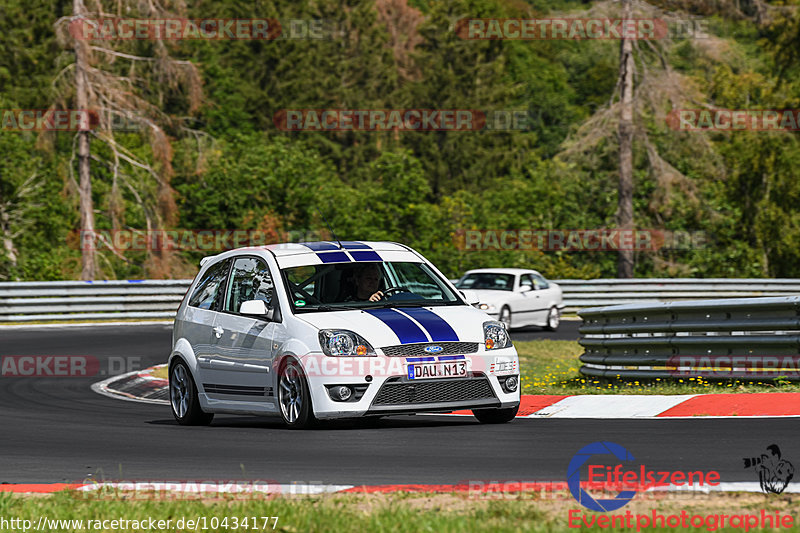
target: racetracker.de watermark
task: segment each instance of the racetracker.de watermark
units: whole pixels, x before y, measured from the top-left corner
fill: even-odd
[[[255,230],[233,229],[199,230],[179,229],[143,230],[122,229],[118,230],[81,230],[77,238],[73,237],[68,239],[71,246],[77,246],[83,250],[94,250],[109,249],[120,252],[135,251],[161,251],[168,250],[201,251],[205,252],[292,242],[310,242],[328,239],[326,233],[315,231],[298,231],[278,232],[271,230]]]
[[[723,379],[733,378],[740,379],[773,379],[777,378],[794,379],[800,378],[800,355],[715,355],[708,354],[704,355],[676,355],[669,358],[666,363],[665,368],[673,377],[697,377]]]
[[[709,245],[709,237],[705,231],[674,231],[650,229],[635,229],[631,230],[611,229],[518,230],[510,229],[485,230],[475,229],[458,229],[452,237],[456,249],[467,251],[535,250],[546,251],[612,251],[629,250],[634,251],[685,250],[706,249]]]
[[[5,355],[0,358],[0,377],[25,378],[77,378],[101,376],[114,376],[142,369],[141,357],[135,356],[130,357],[112,356],[102,359],[87,355]]]
[[[83,110],[79,109],[2,109],[0,113],[0,131],[15,131],[20,132],[33,131],[40,132],[45,131],[64,132],[91,131],[100,129],[118,131],[139,131],[143,130],[142,121],[130,114],[113,111],[99,111],[92,109]]]
[[[629,19],[591,18],[567,18],[545,19],[505,18],[464,18],[457,21],[453,29],[458,37],[469,40],[643,40],[708,38],[708,21],[701,19],[692,19],[668,21],[656,18]]]
[[[76,18],[70,22],[69,32],[76,40],[99,41],[126,40],[276,40],[331,39],[341,32],[341,24],[337,21],[325,19],[294,19],[258,18],[237,19],[217,18],[196,19],[176,18],[151,19],[143,18],[124,18],[105,17],[101,18]]]
[[[675,130],[686,131],[777,131],[795,132],[800,131],[800,109],[757,109],[743,110],[721,109],[676,109],[668,113],[666,120],[669,127]]]
[[[278,129],[284,131],[394,131],[480,131],[486,126],[486,113],[480,110],[458,109],[284,109],[276,112],[273,117],[273,122]]]

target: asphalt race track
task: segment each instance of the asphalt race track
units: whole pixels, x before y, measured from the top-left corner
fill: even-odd
[[[761,455],[768,444],[779,443],[785,458],[798,464],[800,457],[799,424],[797,418],[765,419],[592,420],[522,419],[500,426],[479,425],[472,417],[424,416],[389,418],[370,424],[347,422],[328,424],[312,431],[287,431],[274,419],[217,415],[211,427],[186,428],[176,425],[167,407],[111,399],[92,392],[89,387],[122,360],[143,367],[165,362],[170,346],[171,327],[153,325],[20,329],[0,329],[0,355],[91,355],[101,364],[95,377],[0,377],[0,483],[82,482],[88,475],[113,480],[256,480],[286,483],[379,484],[410,483],[455,483],[473,480],[565,480],[568,461],[581,447],[601,439],[621,444],[652,470],[719,471],[722,481],[758,481],[753,471],[743,469],[742,458]],[[524,334],[536,337],[535,330]]]

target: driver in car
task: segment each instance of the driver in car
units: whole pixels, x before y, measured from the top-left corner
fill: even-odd
[[[382,300],[384,296],[383,292],[379,290],[382,274],[380,266],[376,263],[364,263],[356,267],[354,271],[354,289],[344,301],[367,301],[376,302]]]

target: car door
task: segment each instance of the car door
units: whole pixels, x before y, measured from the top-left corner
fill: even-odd
[[[213,358],[205,368],[204,377],[204,388],[207,394],[216,399],[265,403],[271,404],[274,393],[270,372],[275,351],[273,344],[276,323],[265,318],[239,314],[239,309],[242,303],[249,300],[263,300],[269,308],[277,305],[272,274],[268,266],[262,259],[250,255],[234,259],[227,285],[225,302],[222,311],[217,314],[213,329]],[[273,316],[281,317],[279,311]]]
[[[224,300],[227,277],[230,269],[231,260],[227,259],[211,265],[201,277],[188,300],[186,308],[181,320],[175,329],[180,332],[179,336],[188,340],[198,362],[198,369],[201,375],[208,360],[212,358],[213,348],[212,343],[214,322],[218,313],[222,308]]]
[[[533,273],[532,276],[536,293],[539,297],[540,304],[543,308],[543,312],[537,317],[542,325],[546,324],[548,312],[551,307],[560,305],[559,296],[559,291],[554,287],[539,273]]]
[[[514,290],[514,297],[516,305],[519,309],[513,318],[515,325],[528,325],[536,323],[540,308],[540,304],[534,289],[534,281],[530,274],[523,274],[519,276],[519,281]]]

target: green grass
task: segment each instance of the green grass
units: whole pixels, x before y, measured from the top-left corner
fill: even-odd
[[[602,380],[583,376],[578,372],[581,364],[578,358],[583,352],[583,348],[575,341],[538,340],[514,343],[520,357],[523,394],[668,394],[686,394],[780,392],[800,392],[800,384],[781,380],[769,381],[742,381],[738,380],[710,381],[702,378],[656,379],[648,381],[640,380]]]
[[[786,392],[800,392],[800,383],[777,380],[773,382],[729,380],[723,381],[711,381],[701,378],[686,378],[669,380],[657,379],[648,381],[640,380],[601,380],[582,376],[579,372],[580,364],[579,357],[583,352],[583,348],[575,341],[537,340],[514,343],[520,357],[522,394],[547,394],[562,395],[585,394],[696,394],[723,393]],[[151,374],[156,377],[168,379],[167,367],[160,367]]]
[[[551,532],[568,531],[569,510],[577,510],[586,521],[610,514],[585,511],[569,494],[547,495],[540,493],[520,493],[471,495],[467,493],[447,494],[413,493],[371,494],[346,494],[294,497],[276,497],[251,500],[167,500],[141,494],[121,493],[100,496],[71,492],[42,496],[23,496],[0,492],[0,519],[23,519],[32,521],[28,531],[70,533],[90,531],[128,532],[183,531],[248,532],[252,531],[309,532],[434,532],[438,533],[495,532]],[[679,514],[681,510],[700,515],[719,513],[759,513],[761,509],[793,515],[794,508],[789,498],[769,498],[762,494],[667,495],[656,499],[643,493],[622,510],[644,515],[656,508],[663,514]],[[56,524],[36,530],[41,516],[51,520],[84,520],[82,524]],[[145,524],[121,523],[96,526],[96,520],[136,520]],[[186,527],[186,520],[201,521],[204,516],[206,527]],[[172,522],[149,528],[149,518]],[[229,521],[213,528],[212,518]],[[1,527],[3,531],[23,531],[23,528]],[[233,528],[234,516],[239,518],[239,529]],[[686,531],[667,527],[658,531]],[[743,531],[726,527],[715,531]],[[579,530],[601,531],[599,527],[584,528]],[[180,519],[184,520],[182,529],[177,526]],[[248,527],[240,527],[246,517]],[[251,528],[253,516],[257,527]],[[798,531],[796,526],[784,531]],[[274,517],[279,517],[273,530]]]

